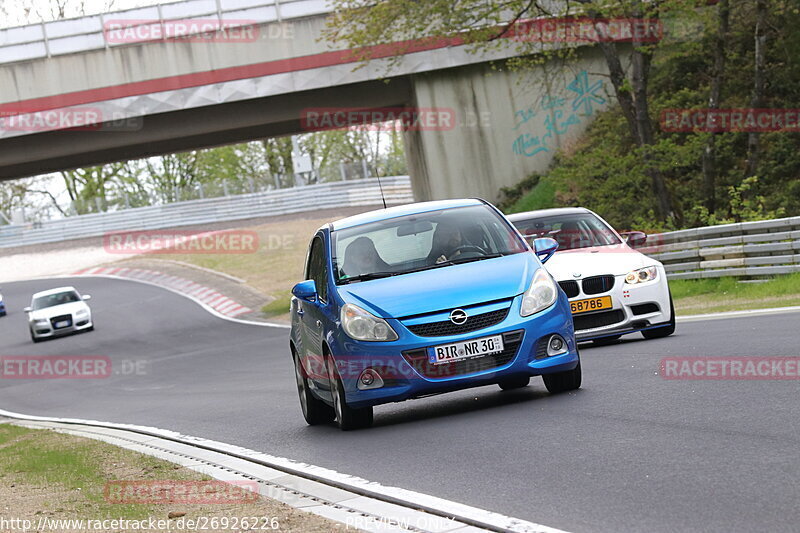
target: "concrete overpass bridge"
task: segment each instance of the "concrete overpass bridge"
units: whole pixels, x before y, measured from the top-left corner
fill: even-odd
[[[495,199],[500,187],[514,184],[531,172],[544,170],[557,149],[575,140],[596,112],[610,103],[600,52],[584,47],[574,68],[549,76],[543,85],[544,71],[523,75],[492,70],[489,63],[518,55],[516,43],[509,42],[490,53],[474,54],[456,39],[408,43],[401,61],[392,64],[388,58],[397,48],[379,47],[372,52],[379,58],[360,68],[352,50],[331,47],[319,39],[329,10],[325,0],[189,0],[157,6],[0,30],[0,179],[10,179],[76,167],[307,131],[306,111],[321,108],[408,108],[444,111],[451,120],[443,126],[415,128],[405,134],[413,186],[418,200],[473,195]]]

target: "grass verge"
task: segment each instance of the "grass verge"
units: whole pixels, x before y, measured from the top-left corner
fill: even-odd
[[[271,500],[251,497],[243,501],[228,497],[227,502],[197,503],[173,503],[166,497],[157,495],[151,503],[121,503],[108,496],[107,483],[114,481],[158,483],[160,487],[172,482],[204,482],[212,479],[174,464],[97,441],[44,430],[29,429],[7,424],[0,424],[0,498],[4,520],[26,520],[43,531],[90,531],[87,520],[126,520],[130,521],[169,520],[174,530],[180,530],[181,519],[221,523],[264,517],[267,523],[277,526],[276,531],[327,532],[344,529],[342,525]],[[110,530],[126,531],[138,528],[129,523],[127,528],[110,526]]]
[[[678,315],[698,314],[729,311],[791,306],[800,305],[800,272],[777,277],[763,282],[740,282],[735,278],[729,277],[692,280],[675,280],[669,282]]]

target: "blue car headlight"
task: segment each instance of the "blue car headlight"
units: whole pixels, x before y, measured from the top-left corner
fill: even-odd
[[[529,287],[523,296],[520,312],[521,316],[526,317],[543,310],[554,304],[558,295],[558,290],[555,281],[544,268],[539,268],[534,274],[533,278]]]
[[[353,304],[345,304],[341,309],[340,316],[342,325],[344,330],[347,335],[356,340],[365,341],[393,341],[398,339],[398,335],[384,319],[375,316],[363,309]]]

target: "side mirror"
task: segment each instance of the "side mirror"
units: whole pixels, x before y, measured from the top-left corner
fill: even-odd
[[[558,245],[557,241],[551,238],[538,238],[533,241],[534,249],[535,254],[539,257],[542,263],[545,263],[557,250],[559,245]]]
[[[637,247],[646,243],[647,237],[646,233],[639,231],[631,231],[624,234],[626,244],[632,247]]]
[[[23,310],[23,312],[28,313],[32,312],[32,308],[30,307],[25,307]]]
[[[84,295],[83,294],[82,298],[85,302],[86,301],[91,299],[91,295]]]
[[[307,280],[302,282],[295,285],[292,289],[292,294],[299,299],[310,301],[315,301],[317,296],[317,292],[315,282],[314,280]]]

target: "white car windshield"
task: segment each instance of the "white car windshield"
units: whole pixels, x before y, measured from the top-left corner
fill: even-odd
[[[59,305],[81,301],[80,296],[74,291],[66,291],[38,297],[33,300],[32,307],[33,310],[38,310]]]
[[[592,247],[617,245],[621,243],[615,232],[593,214],[589,213],[577,213],[533,218],[524,220],[515,220],[514,224],[520,232],[527,237],[536,238],[549,237],[554,239],[558,242],[560,251]]]
[[[444,210],[438,210],[369,223],[332,232],[333,259],[336,283],[340,284],[396,275],[496,257],[526,251],[526,247],[503,219],[487,206],[480,205]]]

